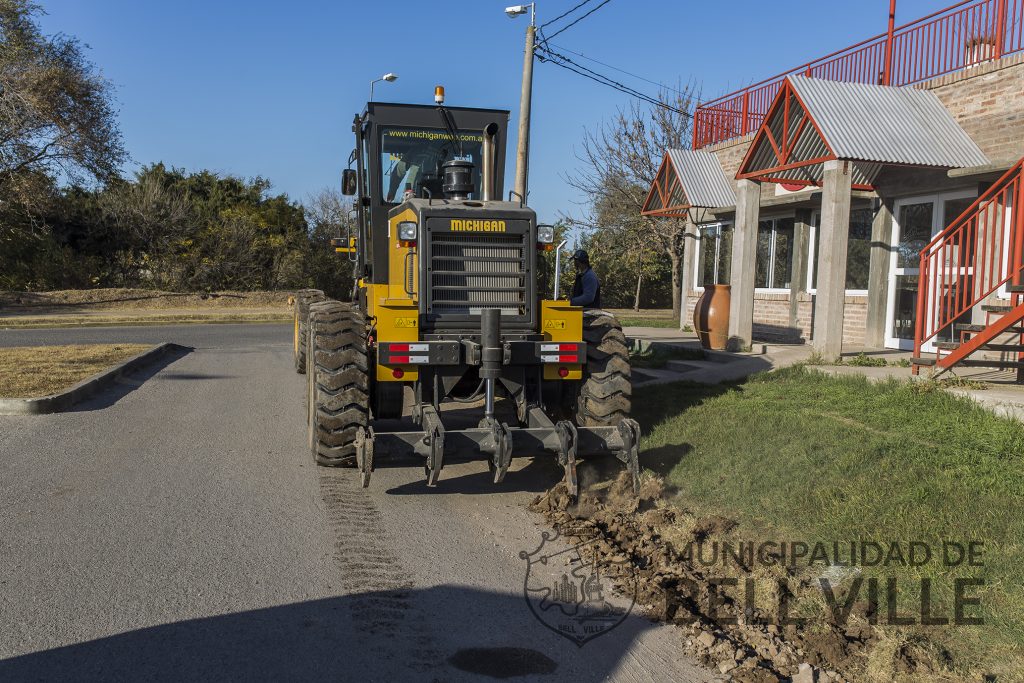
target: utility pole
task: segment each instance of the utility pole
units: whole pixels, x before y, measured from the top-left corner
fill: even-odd
[[[529,142],[533,69],[536,31],[535,2],[528,5],[521,5],[507,8],[506,12],[511,18],[525,13],[528,6],[531,14],[531,19],[526,31],[519,124],[514,191],[520,198],[523,203],[527,203],[528,186]]]

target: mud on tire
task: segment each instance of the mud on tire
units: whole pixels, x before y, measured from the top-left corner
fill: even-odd
[[[631,404],[631,372],[628,347],[621,326],[612,314],[601,310],[584,311],[583,324],[583,336],[587,346],[587,362],[584,368],[584,376],[577,395],[576,423],[582,427],[615,426],[630,414]]]
[[[366,344],[366,329],[364,315],[354,305],[333,301],[326,301],[310,304],[307,348],[308,428],[309,445],[316,463],[326,466],[355,466],[355,439],[359,429],[367,427],[369,419],[369,368]]]
[[[294,322],[293,359],[296,372],[303,375],[306,371],[307,325],[310,305],[325,300],[324,291],[312,289],[298,290],[294,295]]]

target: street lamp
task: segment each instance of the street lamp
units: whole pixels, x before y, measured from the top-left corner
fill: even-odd
[[[511,18],[525,14],[528,10],[534,13],[535,11],[535,3],[531,3],[526,5],[518,5],[507,7],[504,12]],[[535,17],[531,16],[531,23],[534,23]]]
[[[381,77],[373,80],[370,84],[370,97],[369,101],[373,101],[374,84],[381,81],[390,82],[394,82],[399,77],[396,73],[388,72]]]
[[[533,69],[536,29],[535,3],[506,7],[505,12],[511,19],[530,12],[530,23],[526,30],[526,39],[524,55],[523,74],[517,150],[517,160],[514,192],[519,196],[521,202],[526,203],[527,199],[527,185],[529,154],[529,135],[532,91]]]

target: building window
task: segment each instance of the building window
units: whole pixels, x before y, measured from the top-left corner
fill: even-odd
[[[850,217],[846,280],[846,291],[866,292],[868,287],[870,264],[871,239],[874,211],[869,208],[851,210]],[[813,257],[809,267],[810,281],[809,288],[810,292],[816,292],[818,258],[820,243],[819,239],[820,213],[815,213],[813,219],[812,237],[813,243],[812,253]]]
[[[696,272],[695,284],[698,289],[708,284],[730,284],[730,276],[733,231],[732,225],[723,223],[714,223],[699,226],[700,235],[698,261]]]
[[[794,217],[782,218],[759,221],[757,245],[757,253],[755,273],[755,287],[770,289],[787,289],[791,288],[794,230]]]

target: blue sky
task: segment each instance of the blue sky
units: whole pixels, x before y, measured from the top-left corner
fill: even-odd
[[[163,162],[190,170],[203,168],[247,177],[261,175],[296,199],[336,183],[352,147],[351,120],[367,101],[369,81],[390,70],[399,74],[397,82],[377,84],[376,100],[431,103],[434,84],[445,84],[449,104],[511,109],[516,129],[526,17],[511,20],[504,15],[505,0],[392,1],[262,0],[175,0],[43,0],[45,32],[73,34],[90,46],[89,56],[115,85],[125,143],[135,163]],[[885,31],[889,0],[802,0],[709,2],[692,0],[614,0],[551,42],[661,83],[697,82],[706,100]],[[575,151],[584,133],[629,103],[628,97],[549,64],[537,63],[535,73],[531,168],[531,203],[543,221],[556,219],[559,212],[576,212],[581,198],[561,178],[576,167]],[[897,21],[901,24],[951,4],[953,0],[899,0]],[[574,6],[578,0],[538,0],[539,24]],[[649,93],[655,86],[588,64]],[[511,185],[512,164],[510,160],[506,185]]]

